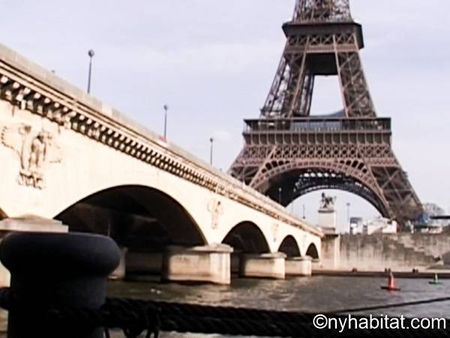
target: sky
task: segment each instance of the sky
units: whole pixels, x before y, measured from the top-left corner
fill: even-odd
[[[153,131],[162,134],[164,118],[163,105],[168,104],[168,138],[200,158],[209,161],[210,137],[214,137],[214,166],[226,171],[243,146],[242,131],[244,118],[257,118],[273,79],[285,41],[280,25],[290,19],[295,0],[127,0],[86,0],[68,1],[46,0],[0,0],[2,19],[0,23],[0,42],[55,73],[76,86],[86,88],[89,58],[87,53],[90,48],[94,51],[91,93]],[[351,0],[353,18],[364,26],[365,48],[361,53],[364,68],[378,116],[392,118],[394,150],[422,202],[435,202],[450,213],[450,163],[448,159],[450,140],[449,110],[450,100],[450,26],[448,22],[449,0]],[[317,80],[313,102],[313,113],[330,113],[342,108],[337,79],[333,77]],[[378,213],[368,203],[356,196],[343,192],[331,191],[331,195],[336,196],[340,223],[345,223],[347,215],[371,217]],[[315,223],[321,191],[299,198],[289,209]]]

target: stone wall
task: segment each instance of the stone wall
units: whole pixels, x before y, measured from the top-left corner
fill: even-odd
[[[418,250],[422,250],[428,255],[436,257],[441,257],[445,254],[450,252],[450,234],[446,233],[439,234],[407,233],[399,233],[401,234],[391,235],[392,238],[403,244],[407,247],[413,247]]]
[[[399,271],[410,271],[415,268],[423,269],[429,267],[439,265],[443,263],[442,258],[444,255],[449,256],[450,248],[450,234],[413,234],[403,233],[405,234],[385,235],[381,234],[365,235],[342,235],[337,239],[339,243],[323,241],[324,245],[328,245],[328,248],[322,248],[323,257],[319,268],[329,270],[351,270],[355,269],[361,271],[382,271],[388,268]]]

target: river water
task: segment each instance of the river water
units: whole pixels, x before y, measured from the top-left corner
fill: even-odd
[[[318,276],[306,278],[296,278],[281,280],[233,279],[231,286],[167,284],[161,284],[157,281],[135,282],[110,282],[109,287],[109,296],[182,302],[200,304],[243,307],[260,309],[315,312],[325,312],[367,306],[397,303],[449,296],[450,280],[443,280],[441,285],[430,285],[426,279],[397,279],[397,286],[401,288],[401,292],[388,292],[380,289],[380,285],[386,285],[386,278],[371,278]],[[450,317],[450,302],[372,311],[371,313],[395,316],[404,315],[410,317]],[[183,337],[225,337],[216,335],[164,333],[160,336],[164,338]]]

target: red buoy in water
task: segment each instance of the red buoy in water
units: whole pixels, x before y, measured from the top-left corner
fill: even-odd
[[[381,290],[382,289],[390,291],[400,291],[400,288],[397,288],[395,285],[395,279],[392,272],[390,272],[388,279],[388,285],[386,286],[381,286]]]

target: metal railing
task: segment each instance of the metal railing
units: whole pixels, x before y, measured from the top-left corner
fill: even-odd
[[[249,119],[245,120],[244,133],[268,133],[272,132],[277,133],[300,133],[323,132],[390,132],[391,128],[391,118],[327,118],[311,117],[309,118],[297,118],[287,119],[283,118],[277,119]]]

